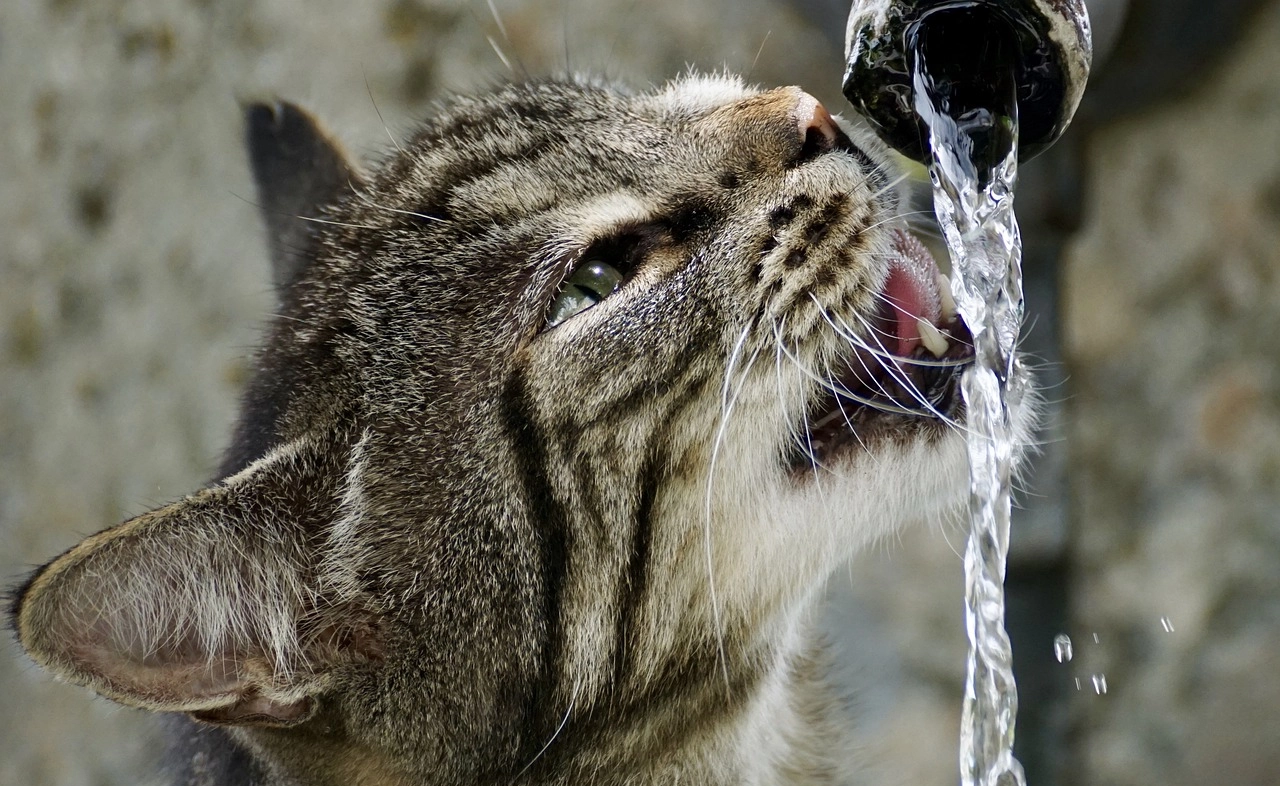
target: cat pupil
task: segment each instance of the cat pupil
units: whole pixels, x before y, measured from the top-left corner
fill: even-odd
[[[616,268],[598,260],[591,260],[575,269],[566,281],[564,287],[553,302],[548,319],[548,327],[553,327],[598,303],[617,290],[622,284],[623,276]]]

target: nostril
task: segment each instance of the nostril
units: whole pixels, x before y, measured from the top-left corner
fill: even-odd
[[[834,149],[839,133],[838,127],[831,115],[817,99],[803,92],[791,116],[796,120],[801,142],[801,147],[798,157],[800,162],[808,160]]]
[[[805,131],[804,140],[798,158],[798,162],[808,161],[831,149],[832,145],[828,139],[817,128],[810,128]]]

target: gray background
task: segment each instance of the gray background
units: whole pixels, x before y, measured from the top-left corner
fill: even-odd
[[[444,91],[479,87],[508,73],[487,37],[534,75],[565,67],[603,72],[641,86],[679,72],[687,64],[740,71],[761,84],[801,84],[836,109],[841,57],[830,30],[811,25],[813,15],[763,0],[496,2],[508,34],[500,34],[484,2],[475,0],[228,0],[8,0],[0,5],[0,580],[9,583],[87,534],[186,493],[208,478],[227,434],[257,328],[271,307],[264,247],[239,139],[238,100],[279,94],[314,108],[359,156],[390,145],[373,101],[393,133],[403,132]],[[1071,154],[1027,166],[1026,176],[1078,188],[1048,297],[1059,304],[1051,331],[1060,352],[1050,464],[1027,504],[1053,511],[1047,540],[1031,519],[1021,534],[1027,565],[1050,553],[1062,617],[1046,617],[1075,641],[1076,658],[1059,666],[1047,645],[1019,651],[1038,681],[1022,695],[1024,717],[1041,716],[1049,755],[1032,784],[1272,784],[1280,779],[1280,396],[1280,98],[1280,3],[1270,2],[1220,61],[1179,79],[1176,99],[1150,105],[1141,80],[1131,87],[1135,111],[1085,118],[1061,146]],[[964,646],[960,612],[962,533],[919,530],[858,559],[833,586],[832,627],[846,653],[843,676],[859,690],[859,732],[877,784],[953,784]],[[147,718],[46,679],[5,639],[0,661],[0,786],[137,784],[155,747]],[[1094,674],[1106,675],[1107,693],[1093,691]],[[1028,211],[1049,210],[1029,192]]]

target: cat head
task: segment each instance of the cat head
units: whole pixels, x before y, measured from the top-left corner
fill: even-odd
[[[450,101],[371,173],[356,167],[301,109],[283,103],[247,108],[248,147],[264,210],[280,299],[221,479],[189,497],[89,538],[32,576],[13,609],[22,645],[42,667],[122,703],[233,726],[255,749],[297,771],[331,766],[325,750],[364,751],[342,765],[402,772],[515,772],[573,712],[606,729],[647,708],[749,695],[773,663],[801,605],[850,552],[908,521],[935,518],[959,506],[965,485],[956,370],[968,360],[966,337],[926,250],[905,232],[898,177],[881,146],[793,87],[759,92],[730,77],[689,77],[640,95],[588,81],[536,81]]]

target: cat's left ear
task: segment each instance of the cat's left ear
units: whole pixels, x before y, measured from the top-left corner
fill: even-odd
[[[342,468],[332,465],[342,452],[320,440],[303,439],[280,447],[242,471],[183,500],[94,535],[37,572],[20,593],[14,611],[19,640],[34,660],[60,677],[128,705],[158,711],[181,711],[210,722],[288,726],[309,719],[335,668],[379,657],[379,636],[372,616],[324,585],[320,551],[335,518],[342,515]]]
[[[336,142],[308,112],[289,102],[278,101],[270,103],[251,103],[244,106],[245,141],[270,244],[273,280],[278,291],[289,285],[306,265],[312,234],[322,208],[363,184],[361,175]]]

